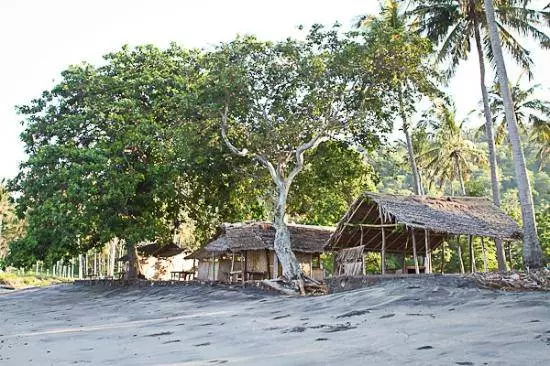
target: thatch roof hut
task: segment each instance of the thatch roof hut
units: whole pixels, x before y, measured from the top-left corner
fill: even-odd
[[[261,222],[250,222],[246,223],[223,223],[214,237],[204,246],[187,257],[189,259],[199,259],[199,278],[203,277],[213,280],[225,280],[219,276],[225,277],[227,272],[234,272],[235,266],[235,257],[238,253],[238,267],[242,268],[243,273],[262,275],[268,277],[275,276],[279,273],[278,262],[274,250],[275,229],[271,223]],[[312,275],[319,262],[318,255],[323,252],[328,240],[335,229],[328,227],[293,224],[288,224],[292,248],[304,270]],[[222,263],[224,258],[232,257],[230,267],[226,268],[228,263]],[[208,266],[202,262],[211,261]],[[205,274],[200,273],[204,267]]]
[[[207,258],[213,255],[215,256],[225,253],[235,253],[250,250],[274,250],[275,229],[271,223],[261,222],[254,222],[250,223],[223,223],[217,233],[208,244],[186,257],[196,259]],[[294,252],[308,253],[322,253],[330,236],[335,231],[332,227],[292,224],[288,224],[290,235],[292,248]]]
[[[425,255],[441,244],[447,237],[455,235],[464,235],[497,238],[504,240],[521,239],[522,233],[516,222],[488,200],[484,198],[474,197],[437,197],[396,195],[367,192],[360,196],[350,207],[339,223],[335,232],[329,240],[327,248],[334,251],[361,246],[367,251],[387,253],[401,253],[411,252],[411,242],[415,241],[415,255]]]

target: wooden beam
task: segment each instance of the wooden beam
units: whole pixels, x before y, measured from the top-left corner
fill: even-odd
[[[356,224],[346,223],[345,226],[354,227],[363,227],[376,228],[393,227],[397,227],[402,224],[394,223],[396,224]]]
[[[413,253],[413,257],[415,269],[415,273],[418,274],[420,273],[419,269],[417,253],[416,246],[416,240],[415,236],[414,229],[413,227],[411,230],[412,243]]]
[[[373,206],[372,204],[364,217],[360,220],[359,221],[361,222],[365,220],[370,214],[373,209],[377,204],[375,202]],[[356,234],[357,230],[355,230],[352,235],[351,234],[348,240],[342,247],[343,248],[347,246],[352,240],[353,238]],[[349,219],[348,222],[349,224]]]

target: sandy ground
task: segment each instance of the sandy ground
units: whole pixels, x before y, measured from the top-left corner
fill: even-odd
[[[197,286],[112,288],[64,285],[0,293],[0,365],[60,365],[73,364],[114,365],[389,365],[550,365],[550,293],[503,293],[480,289],[449,278],[411,279],[386,282],[369,288],[314,298],[291,298],[272,295],[253,290],[233,290],[216,286]]]

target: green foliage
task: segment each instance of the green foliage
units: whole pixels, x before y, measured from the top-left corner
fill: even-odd
[[[311,161],[297,177],[291,189],[288,208],[291,215],[291,219],[305,224],[326,225],[335,225],[341,218],[358,195],[366,191],[371,191],[375,189],[373,178],[374,173],[372,167],[365,162],[363,157],[357,152],[350,149],[344,142],[327,142],[308,154],[307,160]]]
[[[172,46],[163,51],[151,46],[132,48],[105,55],[105,66],[97,67],[87,64],[72,66],[62,73],[62,81],[30,104],[18,109],[27,118],[22,138],[29,156],[17,178],[11,182],[11,189],[21,193],[18,203],[19,213],[27,216],[29,227],[26,237],[13,243],[12,264],[24,265],[37,259],[50,263],[101,246],[113,237],[124,238],[130,244],[143,240],[166,242],[185,217],[193,221],[197,229],[197,239],[204,239],[222,217],[229,219],[235,210],[230,199],[232,187],[239,184],[241,179],[227,163],[226,154],[219,143],[218,128],[200,115],[196,89],[200,83],[199,53]]]

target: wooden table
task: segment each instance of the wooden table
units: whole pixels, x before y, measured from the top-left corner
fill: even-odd
[[[187,281],[193,278],[194,274],[194,271],[171,271],[171,280],[180,280],[183,278],[184,281]]]

